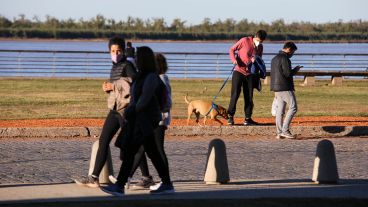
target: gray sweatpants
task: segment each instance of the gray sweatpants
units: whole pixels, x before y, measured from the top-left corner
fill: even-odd
[[[275,92],[275,96],[277,100],[276,121],[277,134],[279,134],[289,132],[290,124],[293,118],[297,111],[297,103],[294,91],[281,91],[279,92]],[[286,104],[289,108],[286,115],[283,121],[283,117],[285,113]]]

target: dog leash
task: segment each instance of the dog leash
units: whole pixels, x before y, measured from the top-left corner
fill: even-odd
[[[236,65],[237,64],[235,64],[232,69],[231,72],[226,79],[217,93],[214,97],[212,103],[210,110],[207,112],[205,116],[206,116],[213,110],[211,109],[215,109],[218,113],[218,109],[217,106],[214,102],[218,96],[225,86],[232,74]]]

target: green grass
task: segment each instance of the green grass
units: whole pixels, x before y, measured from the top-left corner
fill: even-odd
[[[102,79],[38,79],[2,78],[0,81],[0,120],[21,119],[77,118],[104,118],[108,111],[106,101],[107,95],[101,90]],[[368,80],[362,81],[344,81],[342,87],[336,87],[329,85],[329,81],[317,81],[318,86],[312,87],[307,87],[299,86],[300,81],[296,81],[296,93],[299,110],[296,116],[368,116]],[[171,80],[173,95],[173,110],[172,115],[176,118],[185,118],[187,105],[186,106],[184,99],[185,94],[188,94],[188,100],[201,99],[211,101],[223,83],[223,80]],[[264,85],[261,93],[254,91],[254,117],[270,117],[270,109],[274,94],[269,91],[269,86]],[[229,101],[231,83],[229,82],[214,102],[227,108]],[[242,96],[241,94],[238,103],[236,117],[244,117]]]

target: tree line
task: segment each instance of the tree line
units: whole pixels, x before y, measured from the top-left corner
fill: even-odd
[[[107,38],[115,35],[119,35],[129,39],[177,40],[231,40],[238,39],[244,36],[253,35],[257,30],[262,29],[268,31],[268,39],[272,41],[283,41],[287,40],[302,41],[368,41],[368,21],[362,20],[358,20],[346,22],[341,21],[324,23],[298,22],[287,23],[281,18],[270,23],[262,22],[256,22],[245,19],[237,21],[231,18],[213,21],[209,18],[204,18],[200,24],[194,25],[187,25],[186,21],[176,18],[171,23],[167,23],[164,18],[153,18],[144,20],[140,18],[129,17],[125,20],[117,21],[113,19],[107,19],[102,15],[98,15],[88,20],[81,19],[77,20],[71,18],[64,20],[60,20],[54,17],[47,15],[45,20],[41,21],[39,17],[35,16],[29,20],[25,15],[20,15],[11,20],[0,15],[0,37],[9,38],[51,38],[60,39]]]

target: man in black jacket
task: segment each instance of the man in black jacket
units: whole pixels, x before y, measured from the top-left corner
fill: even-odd
[[[286,42],[282,50],[272,59],[271,64],[271,91],[275,91],[275,96],[277,100],[276,121],[277,135],[277,139],[286,138],[292,139],[296,137],[289,132],[290,124],[293,118],[297,111],[297,103],[296,98],[294,93],[295,89],[294,90],[293,76],[299,71],[302,66],[299,65],[292,69],[290,59],[294,53],[297,49],[296,45],[292,42]],[[286,103],[289,107],[289,108],[284,120],[282,120],[285,113]]]

